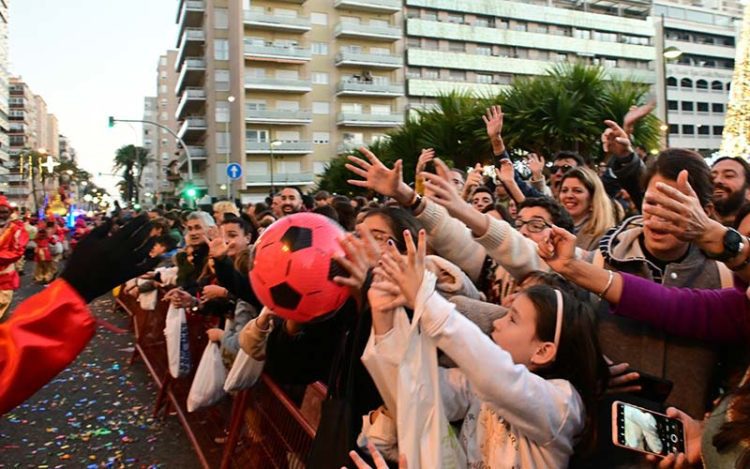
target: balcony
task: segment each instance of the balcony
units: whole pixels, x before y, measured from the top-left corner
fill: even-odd
[[[286,110],[280,109],[268,110],[246,109],[245,116],[247,123],[266,124],[291,125],[303,125],[312,123],[312,112],[308,110]]]
[[[404,87],[402,83],[390,84],[380,84],[357,81],[341,81],[337,88],[337,96],[364,96],[387,97],[398,97],[404,95]]]
[[[179,8],[176,22],[179,27],[179,31],[181,32],[186,28],[191,27],[193,28],[202,26],[203,19],[206,9],[205,0],[188,0],[186,1],[182,0]]]
[[[404,116],[402,113],[380,114],[368,114],[343,112],[338,114],[337,119],[337,125],[343,126],[364,127],[396,127],[402,125],[404,122]]]
[[[199,110],[201,106],[206,100],[206,93],[203,88],[191,87],[187,87],[183,93],[179,101],[175,117],[178,121],[184,117],[185,113],[194,113]]]
[[[344,9],[382,13],[396,13],[402,10],[402,0],[335,0],[335,7]]]
[[[304,48],[283,46],[279,46],[271,44],[257,44],[247,43],[243,46],[246,59],[261,61],[267,61],[283,63],[290,63],[297,64],[307,62],[311,60],[311,50]]]
[[[337,154],[347,153],[360,148],[361,147],[368,147],[370,143],[354,141],[346,140],[338,143],[337,148]]]
[[[10,196],[23,197],[30,196],[31,192],[30,188],[26,187],[8,187],[8,189],[4,191],[6,195]]]
[[[336,37],[367,39],[395,42],[399,40],[402,36],[402,28],[397,26],[386,26],[374,25],[351,22],[341,22],[336,25],[335,32]]]
[[[258,174],[249,174],[245,176],[246,186],[251,187],[269,186],[273,183],[274,186],[294,185],[298,185],[302,186],[306,185],[310,185],[314,183],[315,176],[312,172],[290,173],[285,173],[274,173],[272,182],[270,174],[256,175]]]
[[[312,85],[310,80],[298,79],[290,79],[270,77],[245,77],[245,88],[248,90],[252,90],[273,91],[287,93],[306,93],[312,91]]]
[[[207,131],[207,123],[205,118],[199,117],[187,117],[183,123],[178,133],[179,137],[184,140],[194,140],[202,136]]]
[[[273,148],[273,155],[306,154],[313,153],[313,144],[309,141],[299,141],[297,142],[283,142]],[[246,154],[271,154],[271,146],[270,142],[264,142],[246,141]]]
[[[205,147],[201,146],[187,146],[190,152],[191,158],[192,163],[195,164],[197,162],[205,162],[208,155]],[[180,150],[180,156],[178,162],[178,168],[182,168],[182,167],[187,165],[187,158],[185,150]]]
[[[394,55],[385,55],[353,52],[349,51],[343,51],[336,55],[335,64],[337,66],[367,67],[377,69],[395,70],[403,67],[403,57]]]
[[[244,11],[244,24],[255,29],[261,29],[277,31],[296,32],[303,33],[311,30],[311,26],[309,17],[275,15],[275,14],[260,13],[252,11]]]
[[[202,56],[205,42],[205,32],[199,28],[186,28],[182,35],[178,39],[177,47],[178,51],[176,62],[178,68],[186,57],[195,56]]]
[[[202,85],[206,69],[206,63],[203,58],[195,57],[193,58],[188,58],[183,65],[179,74],[175,91],[175,94],[180,94],[185,87],[197,87]]]
[[[18,183],[23,183],[28,182],[29,178],[28,174],[23,175],[16,173],[12,174],[9,174],[5,176],[5,181],[11,183],[9,182]]]

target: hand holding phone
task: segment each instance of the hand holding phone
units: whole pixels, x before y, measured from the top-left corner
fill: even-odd
[[[612,440],[615,445],[623,448],[662,458],[672,453],[685,453],[685,433],[683,423],[678,419],[620,401],[615,401],[612,405]]]

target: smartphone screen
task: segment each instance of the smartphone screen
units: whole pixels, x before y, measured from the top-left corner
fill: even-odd
[[[682,422],[671,417],[616,400],[613,404],[613,441],[616,445],[633,450],[660,456],[665,456],[671,453],[685,452],[684,434]]]

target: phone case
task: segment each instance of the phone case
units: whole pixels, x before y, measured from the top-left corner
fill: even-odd
[[[621,401],[614,401],[612,404],[611,418],[612,422],[612,430],[611,434],[612,438],[612,442],[615,446],[644,454],[648,454],[663,458],[667,455],[650,451],[646,451],[639,448],[635,448],[627,445],[621,444],[618,439],[619,428],[618,427],[618,405],[629,406],[639,410],[645,413],[660,416],[667,420],[678,423],[682,434],[683,452],[685,449],[685,437],[684,428],[681,421],[671,418],[664,414],[647,409],[628,403]],[[674,444],[678,442],[673,440]]]

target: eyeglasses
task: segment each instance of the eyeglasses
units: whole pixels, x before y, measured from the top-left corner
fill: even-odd
[[[523,226],[528,225],[527,229],[531,233],[538,233],[542,232],[545,228],[551,228],[551,225],[544,220],[540,218],[533,218],[529,220],[525,221],[519,218],[520,219],[516,219],[514,223],[517,230],[520,230]]]
[[[569,171],[569,170],[573,168],[573,166],[569,165],[553,165],[552,169],[553,167],[552,173],[554,174],[558,172],[562,171],[563,174]]]

